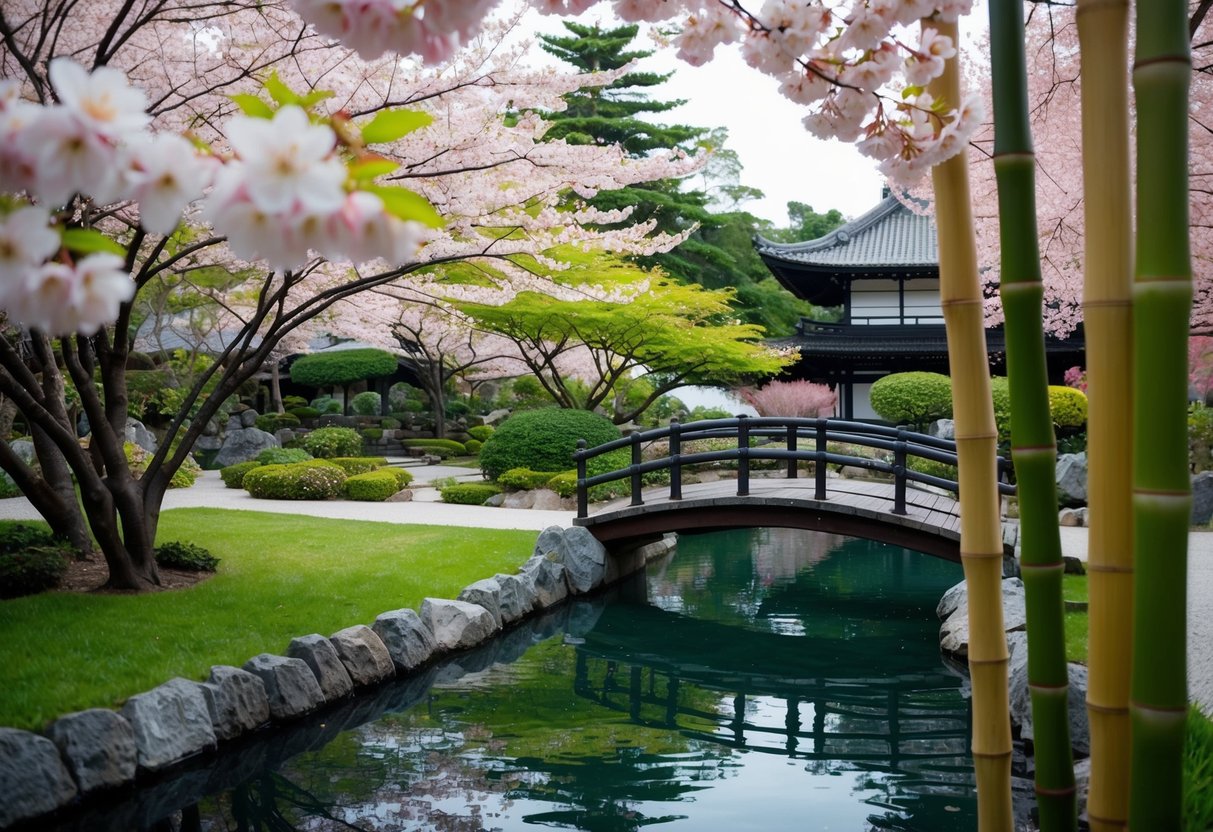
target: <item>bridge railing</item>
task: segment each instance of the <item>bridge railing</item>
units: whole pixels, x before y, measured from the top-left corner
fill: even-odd
[[[906,515],[906,490],[908,482],[916,482],[959,493],[958,481],[913,470],[907,463],[911,456],[956,466],[956,442],[899,428],[844,420],[817,418],[740,416],[679,424],[676,420],[667,426],[643,431],[591,448],[581,439],[576,452],[578,517],[588,517],[588,491],[596,485],[626,479],[630,480],[631,506],[643,505],[644,475],[669,470],[669,500],[681,500],[684,468],[714,462],[737,462],[737,496],[749,495],[751,462],[755,460],[783,460],[786,478],[798,479],[800,462],[814,462],[815,500],[827,500],[827,466],[831,464],[863,468],[892,475],[894,481],[893,514]],[[590,460],[625,447],[631,450],[630,465],[589,475]],[[683,453],[688,443],[722,438],[735,443],[733,447]],[[891,460],[848,454],[837,445],[868,447],[891,453]],[[1004,480],[1012,465],[1008,459],[998,456],[999,492],[1014,495],[1015,487]],[[669,455],[647,461],[642,458],[645,446],[658,441],[669,441]]]

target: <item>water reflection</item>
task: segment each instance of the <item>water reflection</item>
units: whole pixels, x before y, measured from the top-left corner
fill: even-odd
[[[799,531],[761,530],[684,537],[675,558],[606,604],[579,603],[432,670],[425,677],[395,684],[284,734],[254,740],[243,751],[145,790],[136,799],[78,817],[60,828],[219,830],[503,830],[542,826],[610,832],[657,826],[705,830],[839,829],[961,830],[975,826],[963,679],[939,660],[933,608],[943,590],[960,578],[956,565],[881,545]]]

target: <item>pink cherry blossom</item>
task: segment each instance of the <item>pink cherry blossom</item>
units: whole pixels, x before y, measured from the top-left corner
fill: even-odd
[[[66,326],[50,331],[65,334],[75,331],[88,335],[93,333],[116,318],[121,304],[130,300],[134,296],[135,286],[126,269],[122,258],[108,253],[97,253],[86,256],[76,264],[74,277],[75,284],[71,300],[71,316]]]
[[[339,208],[344,196],[345,167],[333,154],[337,138],[330,127],[311,124],[303,108],[294,105],[282,107],[271,120],[239,116],[232,118],[226,126],[227,136],[241,163],[241,173],[249,198],[262,210],[271,213],[299,210],[305,212],[329,213]]]
[[[6,217],[0,218],[0,303],[24,289],[25,282],[30,272],[56,253],[60,246],[60,237],[51,227],[52,222],[49,212],[38,206],[27,206],[15,210]]]
[[[72,59],[58,58],[51,62],[48,74],[60,103],[89,129],[113,141],[122,141],[127,135],[140,130],[149,124],[151,118],[146,114],[147,98],[142,91],[130,85],[124,72],[103,65],[90,73]]]
[[[168,235],[178,226],[182,212],[207,188],[211,178],[211,165],[199,158],[188,141],[176,134],[162,133],[145,139],[132,145],[132,169],[128,176],[132,186],[132,197],[139,202],[140,226],[153,233]]]

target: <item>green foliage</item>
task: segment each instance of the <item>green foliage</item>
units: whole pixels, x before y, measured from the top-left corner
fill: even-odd
[[[383,428],[365,428],[360,431],[360,435],[365,439],[369,441],[379,441],[383,436]]]
[[[357,381],[390,375],[397,370],[396,357],[386,351],[375,349],[351,349],[305,355],[296,360],[290,367],[290,375],[292,382],[313,387],[322,387],[330,385],[346,385]]]
[[[178,541],[167,541],[156,547],[154,551],[155,560],[161,567],[190,571],[215,572],[220,560],[205,548],[191,543]]]
[[[888,375],[873,384],[870,393],[871,406],[880,417],[888,422],[923,429],[933,420],[952,417],[951,381],[948,377],[940,374],[923,372],[908,372]]]
[[[626,469],[631,463],[631,451],[627,448],[621,448],[589,459],[587,463],[587,477],[591,478],[604,473]],[[599,502],[631,494],[631,477],[625,476],[621,478],[589,487],[587,498],[591,502]],[[641,480],[642,486],[652,486],[668,484],[670,479],[669,469],[663,469],[643,474]]]
[[[913,471],[949,480],[956,481],[958,477],[957,466],[907,454],[906,465]]]
[[[487,483],[459,483],[443,487],[440,491],[442,501],[446,503],[468,505],[482,505],[491,497],[501,492],[500,488],[495,485]]]
[[[479,457],[482,470],[489,479],[496,479],[506,471],[516,468],[557,472],[567,470],[573,465],[573,455],[579,439],[585,439],[588,448],[619,438],[619,429],[607,419],[594,413],[556,408],[546,408],[538,410],[520,412],[508,417],[484,444]]]
[[[365,391],[354,396],[351,401],[351,409],[354,414],[364,416],[375,416],[379,414],[381,409],[381,397],[379,393],[372,391]]]
[[[1057,438],[1057,452],[1060,454],[1075,454],[1087,451],[1088,435],[1085,430],[1068,436],[1062,436]]]
[[[342,414],[343,410],[342,403],[330,396],[321,396],[312,401],[311,406],[317,410],[319,415],[325,415],[332,414],[337,415]]]
[[[243,479],[248,472],[256,468],[261,467],[261,463],[253,460],[234,464],[221,469],[220,474],[226,488],[243,488]]]
[[[0,524],[0,598],[11,598],[38,593],[53,588],[59,584],[67,570],[73,552],[66,542],[54,537],[49,530],[22,524]]]
[[[306,461],[314,457],[303,449],[281,448],[269,448],[259,453],[255,460],[258,465],[281,464],[289,464]]]
[[[308,419],[315,419],[321,415],[321,411],[317,408],[309,406],[301,406],[292,408],[287,412],[301,420]]]
[[[1213,469],[1213,408],[1206,407],[1203,403],[1196,402],[1189,405],[1187,421],[1188,429],[1189,464],[1192,472],[1197,473]]]
[[[411,481],[411,475],[399,469],[380,469],[350,476],[345,482],[343,488],[344,494],[347,499],[358,501],[382,502],[398,492]],[[407,478],[402,484],[400,474],[404,474]]]
[[[577,474],[575,470],[560,473],[553,476],[547,483],[546,487],[554,492],[562,498],[567,498],[575,496],[576,491]]]
[[[387,417],[380,420],[380,428],[384,430],[394,430],[402,428],[402,423],[398,418]]]
[[[453,454],[460,455],[466,454],[467,450],[465,444],[454,440],[440,439],[428,438],[430,439],[415,439],[403,440],[402,444],[406,447],[440,448],[449,451]]]
[[[773,241],[789,243],[812,240],[823,236],[845,223],[845,217],[836,209],[831,209],[823,214],[818,213],[808,204],[796,201],[788,201],[787,207],[790,223],[789,228],[772,230],[765,235]]]
[[[470,439],[464,443],[468,455],[478,455],[484,443],[476,439]]]
[[[187,455],[184,461],[170,479],[169,488],[186,488],[194,485],[202,470],[200,465],[191,457]],[[124,442],[124,451],[128,465],[134,478],[138,479],[145,473],[153,455],[131,442]]]
[[[1053,423],[1062,428],[1079,428],[1086,424],[1088,410],[1088,403],[1086,394],[1080,390],[1072,387],[1049,385],[1048,390],[1049,408]]]
[[[497,484],[508,491],[515,491],[530,490],[545,487],[547,483],[553,476],[553,472],[538,472],[523,468],[515,468],[502,473],[497,479]]]
[[[269,413],[258,416],[255,422],[256,427],[261,430],[272,433],[284,428],[289,429],[298,428],[302,420],[298,415],[291,413]]]
[[[692,409],[685,419],[686,422],[706,420],[725,419],[733,418],[735,415],[726,408],[718,407],[711,407],[700,405]]]
[[[467,431],[468,435],[482,443],[486,441],[494,432],[494,428],[487,425],[471,426]]]
[[[1006,377],[996,376],[991,378],[991,390],[996,427],[998,431],[998,438],[1000,453],[1006,450],[1011,434],[1011,408],[1009,382]]]
[[[274,465],[260,466],[246,473],[242,485],[254,498],[293,500],[321,500],[334,498],[340,494],[342,485],[346,478],[346,472],[341,467],[323,459],[314,459],[309,461],[284,465]]]
[[[1213,827],[1213,722],[1194,705],[1189,710],[1185,739],[1183,769],[1184,789],[1184,827],[1187,832],[1205,832]]]
[[[284,410],[289,411],[295,408],[304,407],[308,405],[308,400],[302,396],[294,395],[287,395],[282,398],[282,403]]]
[[[0,472],[0,500],[13,498],[23,496],[23,493],[13,480],[4,472]]]
[[[426,455],[439,457],[444,460],[455,456],[466,455],[466,451],[462,454],[452,450],[449,446],[439,445],[431,445],[423,442],[421,443],[409,446],[409,450],[414,450]]]
[[[336,457],[349,457],[358,455],[362,447],[362,437],[353,428],[327,427],[312,431],[305,435],[302,440],[304,449],[311,453],[313,457],[320,459]]]
[[[379,469],[387,464],[386,458],[380,457],[336,457],[327,459],[327,461],[340,467],[349,475],[355,475],[365,473]]]

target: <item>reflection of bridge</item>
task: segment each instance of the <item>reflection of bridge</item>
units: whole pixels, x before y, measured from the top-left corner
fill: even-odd
[[[745,527],[785,527],[818,530],[875,540],[959,561],[959,514],[957,481],[914,470],[914,459],[956,465],[955,442],[894,428],[838,420],[743,416],[737,418],[678,424],[642,432],[594,448],[578,450],[578,525],[586,526],[602,542],[620,541],[673,531],[699,531]],[[592,516],[588,511],[588,493],[594,486],[618,480],[629,481],[630,499],[610,503]],[[736,466],[737,479],[684,485],[685,470],[710,464]],[[631,465],[589,475],[597,458],[625,447],[631,450]],[[892,477],[890,482],[830,477],[829,465],[857,467]],[[756,478],[751,471],[761,461],[779,466],[780,478]],[[645,449],[668,442],[668,455],[644,461]],[[644,488],[645,479],[668,472],[670,486]],[[860,455],[856,446],[878,450],[876,459]],[[813,463],[812,477],[800,478],[803,463]],[[1002,494],[1015,493],[1012,485],[999,483]],[[908,487],[915,483],[933,487],[931,492]],[[1005,471],[1009,464],[999,457],[998,470]]]

